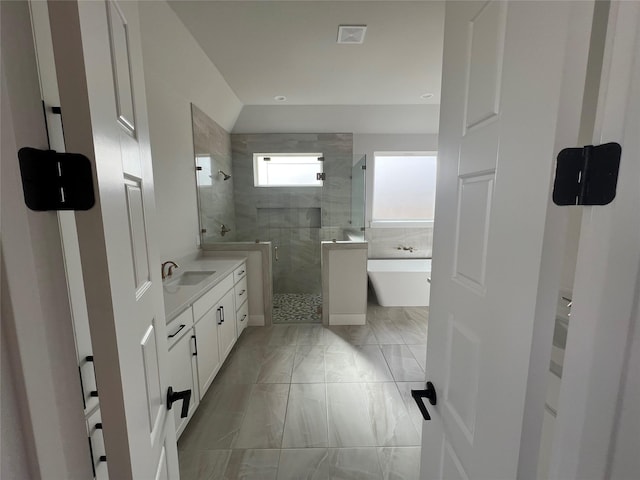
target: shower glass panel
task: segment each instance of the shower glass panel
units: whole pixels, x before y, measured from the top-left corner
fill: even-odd
[[[233,178],[230,174],[231,170],[231,159],[220,156],[215,156],[210,153],[197,153],[195,157],[196,171],[196,180],[201,244],[238,241],[235,215],[234,188]]]

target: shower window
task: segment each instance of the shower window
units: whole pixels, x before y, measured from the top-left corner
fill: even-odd
[[[291,153],[287,154],[279,153],[255,153],[254,158],[254,187],[321,187],[323,183],[323,164],[324,158],[322,153]]]
[[[406,153],[375,153],[373,165],[373,197],[371,227],[395,227],[422,226],[433,222],[434,214],[437,152],[418,152]]]

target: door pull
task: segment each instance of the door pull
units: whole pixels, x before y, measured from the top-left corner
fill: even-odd
[[[411,390],[411,395],[416,402],[419,409],[423,416],[424,420],[431,420],[431,417],[424,403],[423,398],[427,398],[430,404],[435,406],[437,403],[437,397],[434,385],[430,382],[426,382],[426,390]]]
[[[177,392],[174,392],[172,387],[170,386],[167,392],[167,409],[171,411],[173,403],[177,401],[182,400],[181,418],[185,418],[188,417],[188,413],[191,396],[192,392],[191,389]]]

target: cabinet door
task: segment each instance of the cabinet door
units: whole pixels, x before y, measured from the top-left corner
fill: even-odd
[[[218,306],[219,314],[224,321],[220,322],[218,326],[218,338],[221,356],[220,357],[223,362],[235,343],[237,337],[236,326],[235,294],[233,289],[226,294],[219,303]]]
[[[180,417],[182,406],[181,402],[176,403],[172,408],[175,426],[178,436],[181,434],[199,402],[197,380],[195,376],[193,361],[194,355],[194,339],[193,330],[189,329],[169,350],[169,369],[170,383],[175,391],[192,390],[189,407],[189,415],[186,419]]]
[[[217,306],[210,309],[201,319],[197,321],[194,328],[197,344],[197,360],[198,380],[200,399],[202,399],[213,380],[221,364],[221,361],[224,357],[220,355],[218,340],[218,308]]]

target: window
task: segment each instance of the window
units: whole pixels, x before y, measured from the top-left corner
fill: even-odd
[[[393,227],[420,226],[433,222],[435,198],[437,152],[413,152],[411,153],[375,153],[373,165],[373,184],[372,227]]]
[[[276,153],[272,154],[266,153],[255,153],[254,158],[254,186],[261,187],[307,187],[323,185],[323,164],[324,158],[321,153],[294,153],[288,154]]]

